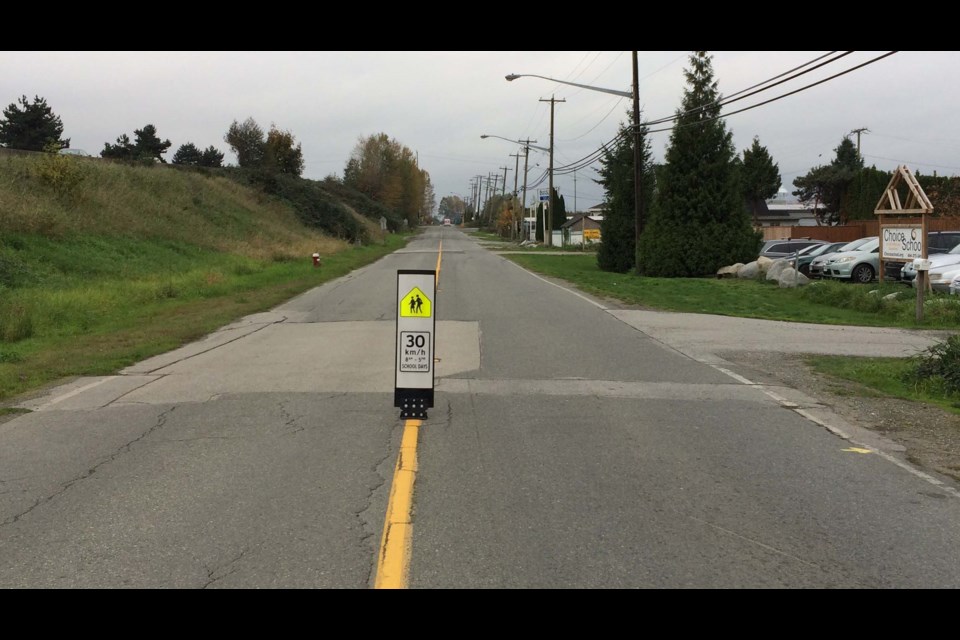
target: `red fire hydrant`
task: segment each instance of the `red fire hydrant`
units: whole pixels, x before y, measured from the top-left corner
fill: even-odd
[[[316,267],[320,267],[320,254],[318,253],[314,253],[312,254],[313,266]]]

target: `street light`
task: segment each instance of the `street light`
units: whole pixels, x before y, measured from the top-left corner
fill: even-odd
[[[590,90],[602,92],[632,98],[634,142],[635,198],[635,252],[639,247],[639,241],[643,223],[643,208],[641,200],[641,185],[643,174],[640,145],[639,98],[638,75],[638,51],[632,51],[632,69],[633,83],[632,92],[628,92],[580,84],[532,74],[510,74],[505,77],[508,82],[521,77],[533,77]]]
[[[524,182],[523,187],[522,206],[523,218],[526,214],[526,202],[527,180],[529,149],[534,148],[546,152],[550,150],[530,143],[537,141],[525,140],[514,140],[496,135],[482,134],[480,139],[496,138],[524,146],[525,151]]]

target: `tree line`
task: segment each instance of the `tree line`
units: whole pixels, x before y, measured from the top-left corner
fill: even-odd
[[[760,247],[757,215],[765,209],[765,201],[777,194],[782,184],[779,167],[756,136],[750,147],[737,154],[724,121],[720,117],[720,97],[708,52],[694,52],[685,71],[686,85],[662,165],[652,164],[647,128],[641,125],[638,136],[642,155],[641,231],[638,247],[636,229],[633,152],[635,141],[632,127],[622,124],[616,141],[603,152],[597,181],[604,189],[607,208],[601,227],[602,240],[596,256],[602,270],[668,277],[712,275],[721,266],[755,259]],[[862,156],[850,137],[845,135],[834,150],[835,156],[828,164],[816,166],[794,180],[794,197],[813,210],[819,225],[835,225],[858,219],[873,219],[876,205],[890,181],[893,172],[864,167]],[[939,214],[960,213],[960,178],[915,175]]]
[[[346,164],[342,181],[331,175],[323,181],[324,189],[344,194],[353,189],[390,211],[395,211],[411,226],[419,224],[423,217],[431,215],[436,203],[433,189],[428,172],[420,168],[415,152],[383,133],[359,139]],[[252,117],[242,121],[234,120],[225,133],[224,140],[236,156],[239,168],[267,176],[271,175],[301,177],[305,166],[302,148],[292,132],[272,124],[266,131]],[[70,147],[70,139],[63,137],[63,122],[42,97],[37,96],[31,101],[24,95],[4,109],[0,124],[0,147],[23,150],[56,152]],[[113,142],[106,142],[99,156],[119,161],[150,164],[167,162],[165,157],[173,143],[168,139],[161,139],[154,124],[133,131],[133,139],[125,132]],[[172,157],[172,164],[215,168],[223,166],[224,153],[212,145],[202,150],[190,141],[179,147]],[[371,210],[368,200],[363,200],[364,210]],[[336,187],[336,181],[345,186],[346,190]],[[266,179],[276,189],[277,182]],[[350,195],[348,199],[358,202],[357,197]],[[265,177],[258,180],[263,185]]]

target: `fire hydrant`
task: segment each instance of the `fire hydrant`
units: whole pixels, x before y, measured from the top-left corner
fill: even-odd
[[[320,254],[318,253],[314,253],[312,254],[313,266],[315,267],[319,267],[321,266],[320,261]]]

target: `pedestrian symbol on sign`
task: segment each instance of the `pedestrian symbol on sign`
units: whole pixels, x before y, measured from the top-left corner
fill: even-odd
[[[431,304],[430,300],[418,287],[414,287],[408,294],[401,299],[399,313],[400,317],[414,317],[427,318],[431,317]]]

